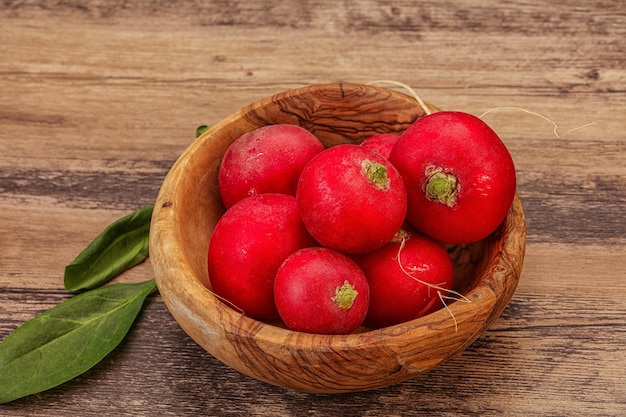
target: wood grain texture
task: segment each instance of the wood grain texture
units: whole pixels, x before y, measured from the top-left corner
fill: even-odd
[[[110,221],[153,200],[170,166],[193,139],[196,126],[216,123],[241,107],[282,90],[318,83],[394,79],[410,85],[426,100],[442,108],[463,110],[477,115],[497,106],[515,106],[541,113],[558,123],[560,139],[553,134],[551,123],[518,111],[496,111],[484,117],[508,145],[517,166],[520,194],[527,219],[528,244],[522,277],[511,303],[489,331],[461,355],[425,375],[393,387],[360,394],[317,396],[282,390],[240,375],[205,353],[176,325],[158,296],[152,299],[128,340],[103,363],[76,380],[40,395],[0,406],[0,416],[121,415],[406,416],[410,415],[613,416],[626,414],[625,357],[626,336],[624,234],[626,122],[626,12],[622,1],[554,2],[473,0],[464,2],[298,1],[65,1],[13,0],[0,2],[0,234],[0,338],[28,318],[66,298],[62,285],[63,268]],[[119,278],[123,281],[138,281],[152,276],[149,261]],[[595,124],[566,133],[591,121]]]

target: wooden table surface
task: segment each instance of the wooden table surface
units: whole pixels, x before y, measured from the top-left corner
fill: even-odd
[[[63,268],[110,222],[144,205],[152,203],[170,166],[193,140],[197,125],[215,123],[247,104],[277,92],[306,85],[341,81],[363,83],[386,78],[410,85],[426,100],[440,107],[479,114],[496,107],[506,107],[483,116],[508,146],[516,162],[519,190],[527,218],[528,238],[524,269],[517,292],[500,319],[466,351],[427,374],[398,385],[374,391],[342,395],[316,395],[277,388],[241,375],[204,352],[177,326],[158,294],[150,299],[127,339],[99,365],[72,381],[41,394],[0,405],[0,416],[205,415],[285,416],[532,415],[626,416],[626,165],[626,7],[622,1],[482,1],[434,2],[225,0],[201,2],[8,0],[0,3],[0,327],[0,340],[27,319],[70,297],[63,287]],[[152,277],[149,261],[117,278],[117,282],[141,281]],[[559,125],[556,137],[551,122],[511,106],[538,113]]]

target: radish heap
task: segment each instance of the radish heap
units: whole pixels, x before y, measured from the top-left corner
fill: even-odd
[[[454,266],[443,244],[471,243],[487,237],[502,223],[513,201],[516,183],[513,161],[508,151],[495,132],[478,118],[463,112],[440,112],[421,117],[401,134],[379,134],[366,139],[361,145],[343,144],[324,149],[319,140],[302,128],[288,125],[272,125],[244,134],[229,147],[223,159],[218,178],[219,191],[227,210],[214,229],[208,248],[208,268],[211,291],[250,317],[268,321],[279,319],[291,330],[315,333],[344,334],[353,332],[363,325],[371,329],[388,326],[418,318],[446,306],[445,299],[452,293]]]

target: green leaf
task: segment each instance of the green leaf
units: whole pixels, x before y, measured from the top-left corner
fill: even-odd
[[[132,284],[113,284],[79,294],[67,300],[26,322],[9,334],[0,345],[0,404],[8,402],[55,387],[87,371],[99,362],[121,342],[134,322],[147,296],[157,290],[155,281],[153,280]]]
[[[201,125],[196,128],[196,138],[203,134],[204,132],[210,128],[210,126],[206,125]]]
[[[95,288],[105,283],[126,270],[144,261],[149,256],[149,229],[153,208],[153,204],[142,208],[116,221],[109,226],[65,268],[64,283],[66,289],[71,292]]]

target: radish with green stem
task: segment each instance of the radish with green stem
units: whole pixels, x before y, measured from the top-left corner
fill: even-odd
[[[387,159],[358,145],[342,144],[327,149],[314,157],[303,169],[298,185],[296,196],[304,224],[313,237],[322,245],[346,253],[353,254],[364,253],[381,247],[393,237],[405,220],[407,200],[404,184],[398,172]]]
[[[477,117],[466,113],[449,111],[433,113],[417,120],[402,134],[392,150],[389,159],[402,175],[407,189],[408,203],[407,218],[410,223],[423,233],[443,242],[455,244],[470,243],[484,238],[493,232],[502,222],[510,209],[516,190],[516,175],[513,160],[505,145],[491,128]]]
[[[348,334],[357,329],[363,321],[368,309],[370,292],[366,276],[354,261],[345,255],[327,248],[317,247],[298,250],[287,258],[280,267],[276,275],[274,286],[275,303],[282,319],[290,330],[322,334]]]

